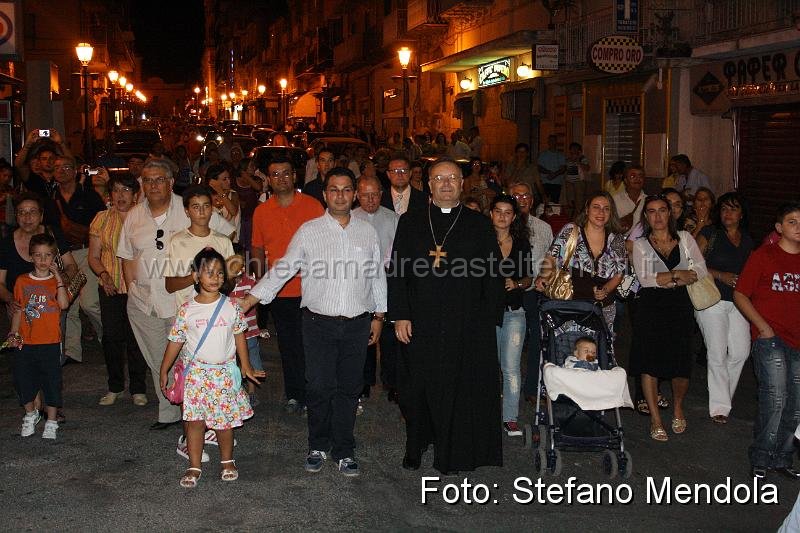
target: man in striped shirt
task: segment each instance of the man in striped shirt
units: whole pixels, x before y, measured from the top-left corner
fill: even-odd
[[[259,301],[266,304],[272,301],[282,286],[297,272],[301,273],[301,306],[303,310],[303,341],[306,363],[306,400],[308,409],[309,451],[304,468],[311,473],[320,471],[329,452],[338,463],[338,469],[344,476],[357,476],[360,468],[354,457],[355,440],[353,433],[358,398],[363,388],[363,371],[367,347],[377,342],[380,336],[387,304],[386,280],[377,232],[368,222],[351,216],[350,211],[355,191],[353,174],[349,169],[336,167],[325,176],[324,193],[328,208],[324,215],[304,223],[293,237],[283,258],[276,262],[241,303],[245,311]]]

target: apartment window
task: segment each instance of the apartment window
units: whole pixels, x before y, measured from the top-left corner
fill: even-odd
[[[629,165],[641,163],[641,141],[642,137],[641,124],[641,100],[639,96],[634,97],[614,98],[606,99],[604,112],[603,165],[604,176],[608,174],[608,170],[615,161],[622,161]]]

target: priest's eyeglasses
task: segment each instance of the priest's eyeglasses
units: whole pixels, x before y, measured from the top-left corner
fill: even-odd
[[[454,174],[450,174],[448,175],[435,175],[431,177],[431,180],[437,183],[453,183],[457,182],[463,178]]]

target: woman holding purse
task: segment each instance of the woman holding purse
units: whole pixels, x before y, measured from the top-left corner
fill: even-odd
[[[586,300],[600,303],[608,327],[612,332],[615,314],[614,294],[617,286],[622,281],[626,266],[625,240],[620,229],[620,225],[614,204],[609,194],[605,192],[598,192],[591,195],[576,218],[574,223],[567,223],[555,238],[544,258],[540,275],[536,280],[536,289],[544,292],[548,297],[548,286],[556,282],[557,270],[567,271],[571,276],[572,292],[570,299]]]
[[[643,236],[634,242],[631,260],[641,286],[635,314],[632,318],[633,334],[631,350],[631,375],[642,375],[642,386],[651,417],[650,436],[657,441],[668,441],[668,436],[663,427],[657,403],[657,383],[659,378],[672,380],[674,414],[671,425],[673,433],[682,435],[687,426],[682,403],[687,392],[692,362],[690,346],[693,323],[693,306],[688,293],[687,286],[708,275],[705,263],[694,239],[687,231],[676,231],[674,218],[670,214],[671,208],[666,196],[660,194],[644,199]]]

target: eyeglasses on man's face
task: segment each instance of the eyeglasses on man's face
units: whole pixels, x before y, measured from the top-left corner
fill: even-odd
[[[283,179],[291,177],[294,173],[290,170],[284,170],[282,171],[273,171],[269,173],[269,177],[277,179]]]
[[[158,185],[160,186],[168,182],[169,178],[165,176],[160,176],[153,178],[142,178],[142,185]]]
[[[448,175],[435,175],[431,177],[431,181],[438,183],[455,183],[462,179],[461,177],[454,174],[450,174]]]
[[[404,175],[408,174],[411,170],[404,168],[400,168],[398,169],[388,169],[387,172],[390,173],[397,175]]]

